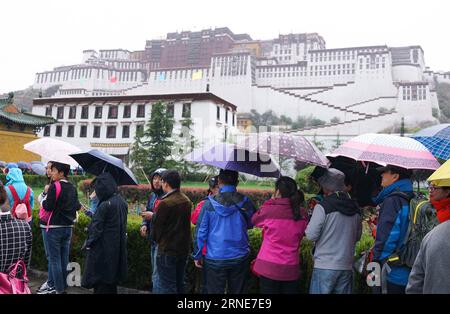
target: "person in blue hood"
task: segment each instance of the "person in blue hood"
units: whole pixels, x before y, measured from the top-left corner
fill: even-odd
[[[414,197],[413,190],[413,185],[411,179],[411,171],[400,167],[388,165],[388,166],[376,169],[382,173],[382,180],[381,185],[383,189],[373,200],[379,207],[379,216],[376,231],[376,235],[375,244],[373,250],[373,261],[378,263],[384,268],[381,277],[382,282],[386,281],[384,292],[391,294],[404,294],[411,269],[406,266],[387,261],[402,248],[406,236],[409,223],[409,201]],[[380,292],[379,288],[374,290],[375,294]]]
[[[16,218],[15,213],[15,207],[19,204],[15,202],[14,195],[15,192],[19,200],[26,204],[25,199],[28,194],[28,200],[27,200],[30,207],[29,212],[30,216],[34,206],[34,193],[32,189],[26,185],[23,177],[22,170],[18,168],[11,168],[8,173],[6,177],[7,181],[5,188],[11,210],[12,215]]]
[[[227,293],[234,294],[244,293],[245,283],[248,275],[250,246],[247,231],[253,227],[251,219],[255,211],[255,207],[249,198],[242,194],[237,192],[236,188],[238,184],[238,172],[229,170],[221,170],[218,177],[219,193],[215,196],[208,197],[201,210],[196,227],[193,256],[196,267],[200,268],[204,267],[207,275],[207,291],[211,294],[223,294],[227,286]],[[206,255],[203,260],[202,251],[205,242],[207,250]]]

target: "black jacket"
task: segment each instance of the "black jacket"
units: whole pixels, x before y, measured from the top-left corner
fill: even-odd
[[[104,173],[97,177],[94,189],[99,199],[99,204],[91,222],[88,228],[88,237],[85,244],[87,253],[82,282],[82,287],[91,288],[100,283],[109,284],[117,284],[126,279],[127,273],[127,223],[128,205],[118,193],[117,186],[112,176],[108,173]]]
[[[361,214],[360,209],[356,200],[353,200],[347,192],[336,192],[332,194],[325,197],[324,200],[319,203],[324,209],[327,215],[333,212],[337,211],[347,216],[352,216],[356,214]]]
[[[49,188],[48,193],[46,198],[43,202],[43,208],[47,211],[53,211],[50,221],[50,226],[54,225],[61,226],[73,226],[74,222],[76,218],[76,211],[81,208],[81,204],[79,203],[77,190],[72,184],[66,181],[60,181],[61,191],[57,200],[56,199],[56,188],[54,182]],[[47,224],[41,221],[40,223],[45,225]]]

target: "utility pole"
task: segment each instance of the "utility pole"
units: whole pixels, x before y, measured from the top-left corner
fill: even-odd
[[[401,121],[400,136],[403,137],[404,137],[405,131],[404,116],[403,118],[402,116]]]

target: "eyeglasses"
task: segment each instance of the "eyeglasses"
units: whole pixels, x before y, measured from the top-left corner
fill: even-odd
[[[428,187],[429,191],[434,191],[438,189],[440,189],[441,191],[442,187],[438,187],[433,185],[431,185]]]

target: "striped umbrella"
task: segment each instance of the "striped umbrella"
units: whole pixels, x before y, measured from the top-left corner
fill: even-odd
[[[373,162],[382,165],[392,165],[402,167],[408,169],[423,169],[436,170],[441,165],[426,147],[417,141],[407,137],[403,137],[385,134],[374,134],[370,133],[358,136],[344,143],[329,155],[330,157],[345,156],[360,161]]]
[[[427,147],[434,156],[441,159],[446,160],[450,159],[450,124],[439,124],[422,130],[412,135],[411,137],[423,144],[426,148]]]

